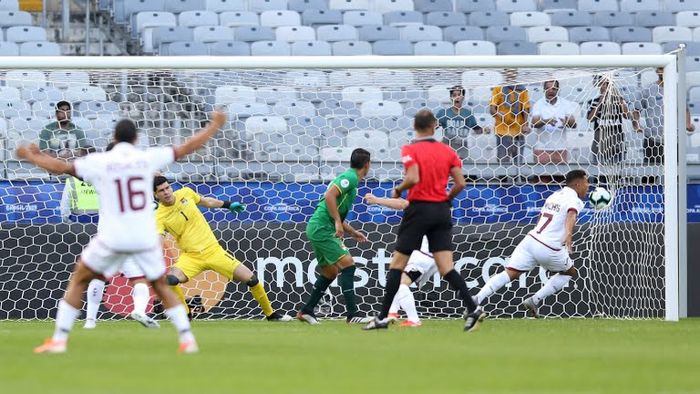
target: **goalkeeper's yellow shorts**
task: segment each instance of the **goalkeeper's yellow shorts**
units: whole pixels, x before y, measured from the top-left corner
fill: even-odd
[[[218,246],[201,252],[197,252],[181,253],[175,265],[178,268],[186,275],[188,279],[192,279],[201,273],[208,270],[214,271],[224,276],[232,281],[234,272],[241,262],[229,254],[222,247]]]

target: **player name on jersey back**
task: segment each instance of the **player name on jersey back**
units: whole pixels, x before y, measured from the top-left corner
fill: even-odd
[[[566,233],[565,225],[568,212],[573,210],[577,213],[581,211],[583,207],[583,203],[574,190],[568,187],[564,187],[547,198],[541,210],[540,217],[536,226],[528,234],[550,249],[557,250],[561,249]]]

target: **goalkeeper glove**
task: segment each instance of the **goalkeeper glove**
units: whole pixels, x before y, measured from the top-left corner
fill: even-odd
[[[239,213],[244,211],[246,206],[238,202],[235,202],[225,201],[222,206],[222,208],[224,208],[228,209],[232,212],[235,213]]]

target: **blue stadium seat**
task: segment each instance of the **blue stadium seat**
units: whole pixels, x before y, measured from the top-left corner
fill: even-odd
[[[537,11],[537,5],[535,0],[496,0],[496,8],[501,11],[506,12],[529,11]]]
[[[669,12],[674,13],[685,11],[694,11],[700,9],[700,5],[696,1],[688,0],[664,0],[664,4],[665,10]]]
[[[633,26],[635,22],[635,19],[633,14],[627,12],[609,11],[594,12],[594,24],[599,26],[608,27]]]
[[[370,43],[365,41],[341,41],[332,43],[332,51],[333,55],[338,56],[348,56],[371,55],[372,53],[372,47]]]
[[[151,29],[151,51],[158,51],[161,45],[177,41],[193,41],[194,39],[192,29],[180,26],[169,26],[165,27],[158,27]],[[144,43],[144,47],[149,46]],[[146,35],[144,33],[144,41]]]
[[[480,40],[463,40],[465,41],[460,41],[455,44],[455,55],[480,55],[482,56],[487,55],[496,55],[497,52],[495,44],[493,42]]]
[[[476,11],[495,11],[496,9],[495,4],[493,0],[457,0],[456,5],[456,11],[467,13],[470,13]]]
[[[454,42],[470,40],[484,40],[484,33],[482,29],[478,27],[472,26],[450,26],[443,29],[443,38],[445,41]]]
[[[578,7],[580,11],[592,12],[607,11],[618,11],[618,0],[579,0]]]
[[[453,11],[453,4],[452,0],[414,0],[415,10],[425,13],[439,11]]]
[[[276,38],[275,30],[270,27],[262,26],[243,26],[235,29],[234,37],[238,41],[248,42],[261,41],[274,41]]]
[[[671,24],[679,26],[692,27],[696,27],[700,26],[700,11],[680,11],[676,16],[676,22]],[[698,6],[700,9],[700,4]]]
[[[310,9],[319,10],[328,10],[329,8],[328,0],[288,0],[288,9],[294,11],[300,12],[301,13],[305,11]]]
[[[411,42],[403,40],[384,40],[382,41],[378,41],[372,44],[373,48],[373,55],[399,55],[408,56],[413,55],[413,46]]]
[[[162,27],[160,26],[170,27],[178,25],[174,14],[165,12],[147,11],[145,12],[140,12],[132,17],[132,29],[131,34],[132,38],[137,38],[142,33],[144,29],[149,28]]]
[[[213,56],[249,56],[251,52],[249,44],[244,42],[238,41],[226,40],[228,41],[218,41],[213,43],[209,45],[209,54]]]
[[[411,25],[403,27],[400,31],[401,39],[413,42],[424,41],[442,41],[442,31],[439,27],[435,26],[425,25]]]
[[[193,41],[195,41],[207,43],[219,41],[233,40],[234,35],[234,31],[232,28],[223,26],[198,26],[193,29]]]
[[[18,0],[0,0],[0,10],[5,11],[18,11],[19,9],[19,5]]]
[[[491,26],[486,29],[486,34],[485,36],[487,40],[496,42],[505,41],[523,41],[527,40],[527,34],[525,30],[521,27],[515,26],[509,26]]]
[[[220,13],[232,11],[247,11],[247,0],[206,0],[204,9],[213,12]]]
[[[252,26],[256,26],[260,25],[258,17],[256,13],[248,11],[229,11],[223,12],[219,15],[219,24],[223,26],[229,27]]]
[[[29,41],[47,41],[47,34],[46,30],[42,27],[34,26],[14,26],[8,28],[5,33],[6,41],[16,42],[19,43]]]
[[[559,26],[535,26],[527,29],[528,40],[535,43],[550,41],[568,41],[568,32],[566,28]]]
[[[686,57],[686,72],[693,72],[700,71],[700,56],[690,56]]]
[[[632,26],[627,26],[623,27],[616,27],[611,30],[611,37],[612,41],[621,43],[634,42],[648,42],[652,41],[652,31],[648,28]]]
[[[588,42],[584,42],[580,44],[580,53],[583,55],[617,55],[621,54],[621,49],[619,44],[615,42],[607,41],[590,41]]]
[[[204,56],[208,55],[208,47],[204,43],[198,42],[186,42],[181,41],[177,42],[174,42],[161,46],[161,55],[172,56]]]
[[[515,12],[511,13],[510,18],[510,24],[514,26],[528,27],[537,26],[547,26],[551,25],[551,20],[549,15],[543,12],[521,11],[523,12]]]
[[[292,43],[291,48],[291,52],[292,56],[331,56],[332,54],[331,46],[328,42],[324,41],[297,41]]]
[[[692,33],[691,29],[686,27],[674,26],[659,26],[652,29],[653,42],[661,43],[671,41],[693,41]]]
[[[454,45],[450,42],[442,41],[419,41],[414,44],[414,54],[418,56],[436,55],[441,56],[453,56],[455,53]]]
[[[282,26],[301,26],[301,17],[298,13],[294,11],[278,10],[269,10],[267,11],[263,11],[260,16],[260,24],[263,26],[277,27]]]
[[[322,40],[330,42],[343,41],[352,41],[357,40],[359,36],[358,31],[354,26],[346,25],[323,25],[318,27],[316,31],[317,37],[318,40]]]
[[[600,26],[591,26],[589,27],[573,27],[569,29],[569,40],[573,42],[594,41],[610,41],[610,35],[608,29]]]
[[[302,16],[303,24],[309,26],[328,24],[343,24],[343,15],[341,11],[337,10],[326,10],[308,9],[303,11]]]
[[[672,51],[678,49],[679,45],[682,44],[686,45],[686,56],[700,56],[700,42],[674,41],[670,41],[662,44],[663,52],[667,53]]]
[[[676,24],[676,18],[673,13],[662,11],[640,11],[635,14],[636,16],[636,21],[635,25],[642,27],[652,27],[661,26],[672,25]]]
[[[383,21],[382,14],[376,12],[370,11],[346,11],[343,15],[343,24],[347,24],[355,26],[374,25],[381,25]]]
[[[205,0],[169,0],[165,2],[165,6],[164,11],[174,13],[180,13],[185,11],[206,10],[206,4]]]
[[[505,41],[497,44],[497,53],[500,55],[537,55],[537,44],[526,41]]]
[[[660,44],[649,42],[627,42],[622,44],[622,55],[651,55],[662,54],[663,50]]]
[[[19,47],[16,43],[12,42],[4,42],[0,41],[0,56],[18,56],[19,54]]]
[[[568,42],[556,42],[552,41],[550,42],[543,42],[538,45],[538,53],[541,55],[579,55],[580,53],[579,47],[576,43]]]
[[[370,0],[330,0],[329,4],[329,8],[331,9],[347,11],[348,10],[370,10]]]
[[[385,25],[394,26],[404,26],[408,24],[423,24],[423,16],[421,12],[415,11],[394,11],[392,12],[388,12],[383,14],[384,22]]]
[[[211,11],[205,11],[199,10],[197,11],[185,11],[179,14],[178,19],[178,25],[187,27],[206,26],[211,26],[219,24],[219,18],[217,14]]]
[[[390,26],[378,25],[367,25],[359,27],[358,31],[358,35],[359,39],[364,41],[373,42],[381,40],[400,40],[400,32],[399,28]]]
[[[316,39],[315,31],[311,27],[307,26],[281,26],[276,29],[276,40],[281,41],[291,42],[300,41],[312,41]]]
[[[578,0],[542,0],[541,5],[541,10],[572,10],[570,11],[578,10]]]
[[[287,0],[248,0],[248,10],[250,11],[262,13],[262,12],[274,10],[288,10]]]
[[[278,102],[290,102],[299,100],[299,95],[293,86],[281,86],[269,85],[267,86],[259,87],[256,91],[256,97],[259,102],[263,102],[269,104],[274,104]]]
[[[31,41],[20,44],[19,49],[19,54],[22,56],[61,56],[61,50],[59,45],[53,42],[43,41]]]
[[[278,102],[273,107],[273,113],[286,118],[291,117],[313,117],[317,116],[316,110],[314,105],[310,102],[304,101],[298,101],[294,101]],[[294,54],[294,47],[293,52]]]
[[[144,11],[163,11],[165,7],[165,0],[122,0],[118,3],[115,2],[115,12],[114,14],[115,22],[120,23],[129,23],[132,14]],[[0,15],[0,21],[4,21],[7,20]],[[30,22],[26,24],[32,24],[30,15]]]
[[[382,13],[398,11],[414,11],[414,4],[413,0],[374,0],[370,2],[370,10]]]
[[[251,56],[291,56],[291,50],[290,46],[287,42],[273,41],[258,41],[252,43],[251,48]]]
[[[663,10],[663,6],[659,0],[620,0],[620,10],[623,11],[633,12],[644,11],[650,11]]]
[[[589,26],[593,24],[593,19],[592,15],[588,12],[584,11],[557,11],[550,14],[550,18],[553,26],[554,25],[566,27]]]
[[[441,12],[431,12],[426,15],[426,25],[433,25],[441,27],[452,26],[462,26],[466,25],[466,18],[464,13],[460,12],[453,12],[443,11]]]
[[[478,11],[472,12],[469,16],[469,25],[481,27],[498,26],[504,26],[509,25],[510,21],[508,14],[500,11]]]

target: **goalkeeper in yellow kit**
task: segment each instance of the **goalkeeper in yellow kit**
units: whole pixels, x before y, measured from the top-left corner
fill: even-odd
[[[236,280],[245,283],[249,288],[251,293],[262,309],[267,319],[271,321],[292,321],[291,317],[273,310],[264,288],[253,272],[220,246],[209,225],[198,207],[228,209],[234,212],[241,212],[246,208],[238,202],[221,201],[214,198],[201,196],[191,189],[184,187],[174,192],[168,180],[162,176],[156,176],[154,180],[154,193],[159,206],[156,212],[157,229],[162,236],[166,231],[175,238],[180,250],[180,255],[175,265],[171,267],[167,275],[167,280],[184,305],[185,301],[183,292],[178,284],[186,282],[204,271],[212,270],[231,280]]]

